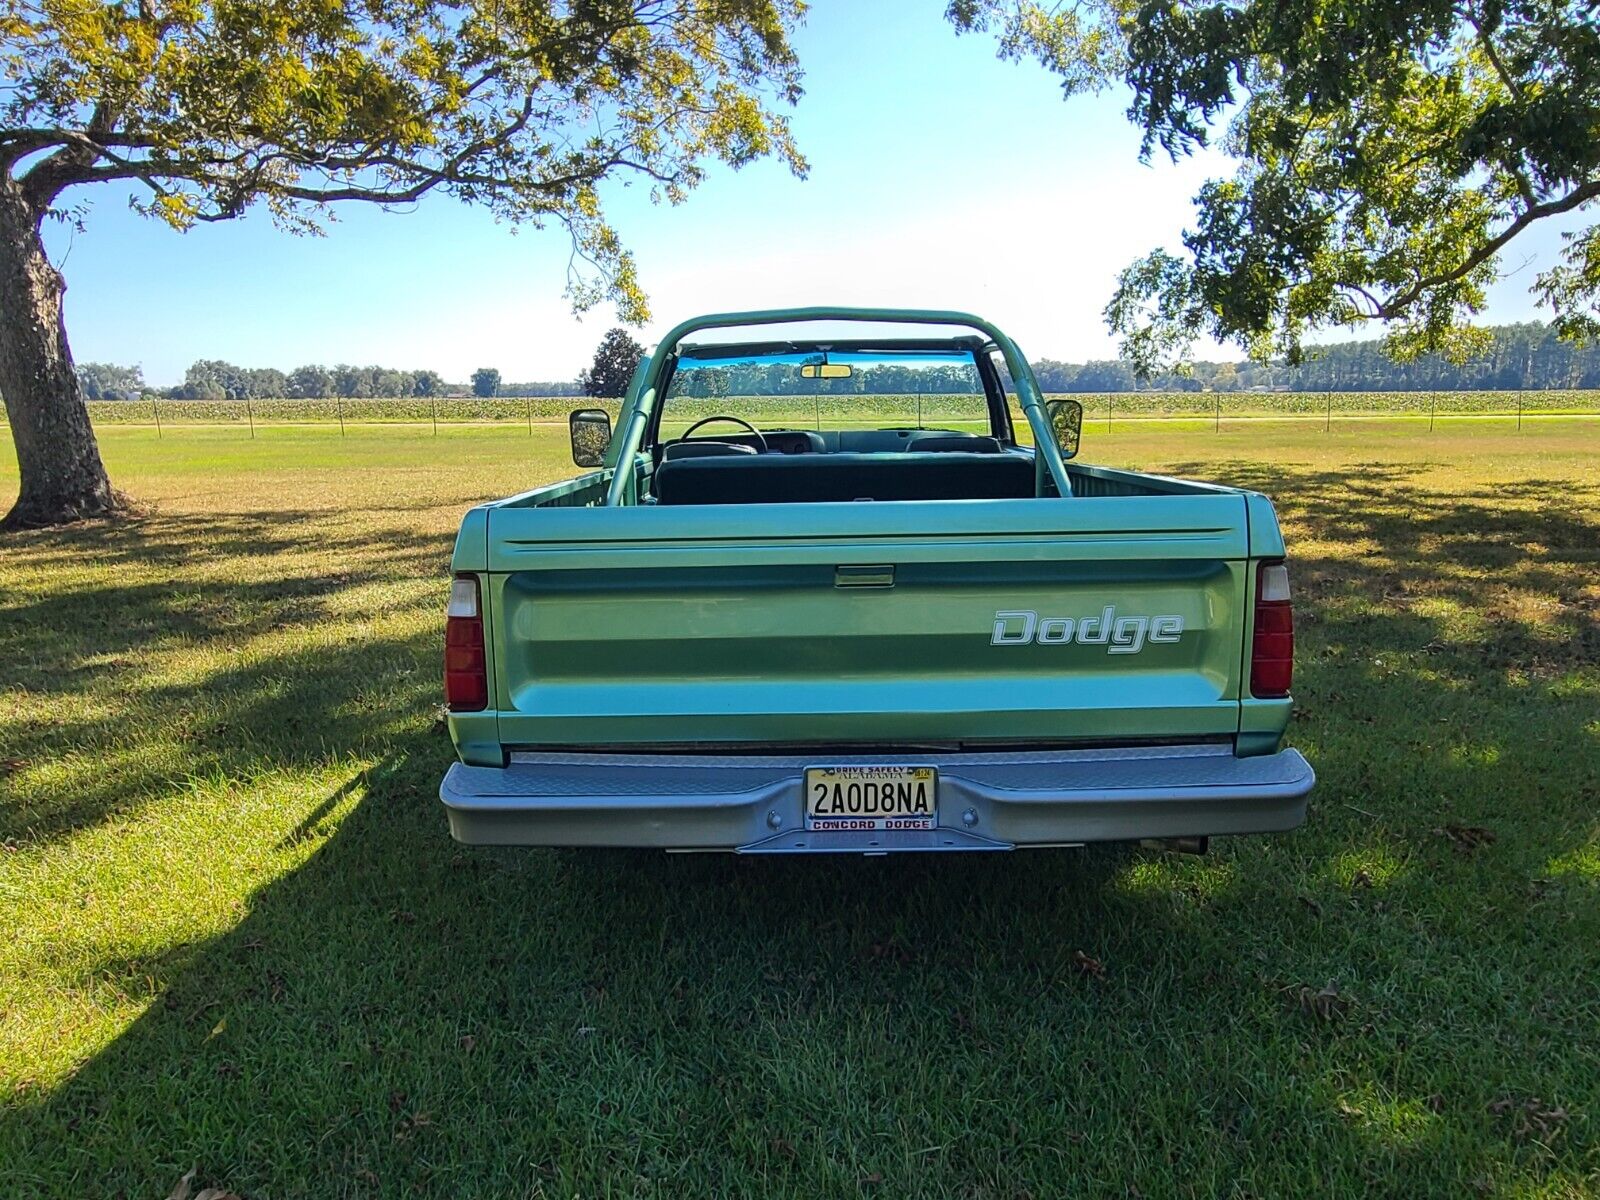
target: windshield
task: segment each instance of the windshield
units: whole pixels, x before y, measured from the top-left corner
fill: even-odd
[[[826,429],[929,428],[981,433],[991,432],[988,404],[973,355],[966,351],[875,352],[871,351],[783,353],[718,357],[704,351],[680,359],[663,399],[661,437],[674,438],[693,422],[712,415],[736,416],[761,429]]]

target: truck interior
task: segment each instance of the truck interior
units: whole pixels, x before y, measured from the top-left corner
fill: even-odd
[[[678,347],[645,440],[654,465],[650,490],[656,504],[675,505],[1026,498],[1037,494],[1033,449],[1017,443],[997,349],[978,336],[942,338],[686,345]]]

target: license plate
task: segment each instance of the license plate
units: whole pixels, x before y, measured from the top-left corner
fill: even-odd
[[[806,812],[808,830],[927,830],[936,827],[937,773],[932,767],[816,767],[805,770]]]

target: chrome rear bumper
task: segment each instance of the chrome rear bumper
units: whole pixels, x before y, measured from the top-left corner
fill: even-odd
[[[505,769],[452,765],[439,789],[455,839],[468,844],[635,847],[756,853],[881,853],[916,850],[1003,850],[1022,846],[1273,832],[1301,825],[1315,772],[1293,748],[1268,756],[1237,758],[1227,746],[1198,745],[1028,752],[897,755],[810,754],[773,756],[609,754],[516,754]],[[804,829],[803,770],[809,765],[935,766],[939,772],[938,829],[928,831],[821,833]]]

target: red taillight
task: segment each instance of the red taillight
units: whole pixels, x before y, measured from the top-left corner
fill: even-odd
[[[444,688],[447,705],[453,711],[479,711],[487,708],[488,696],[483,629],[477,579],[471,576],[459,576],[454,579],[447,614],[444,661]]]
[[[1287,567],[1283,562],[1262,562],[1258,568],[1251,666],[1251,694],[1258,698],[1280,698],[1288,695],[1292,684],[1294,645],[1293,615]]]

